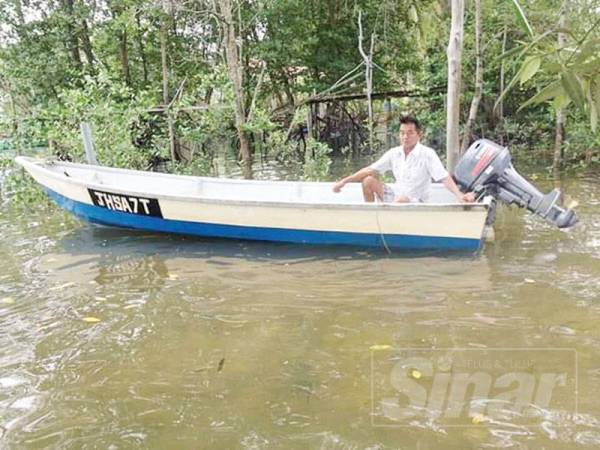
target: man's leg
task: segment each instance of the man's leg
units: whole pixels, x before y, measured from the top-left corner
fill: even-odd
[[[379,181],[376,177],[372,176],[368,176],[363,179],[362,183],[363,197],[366,202],[375,202],[375,196],[376,194],[380,201],[383,201],[384,195],[384,187],[383,183]]]

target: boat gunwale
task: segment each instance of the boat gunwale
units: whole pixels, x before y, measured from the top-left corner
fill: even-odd
[[[198,196],[151,193],[126,189],[116,185],[96,183],[61,174],[49,169],[47,165],[54,164],[86,170],[97,170],[116,173],[126,173],[139,176],[146,173],[159,177],[179,179],[184,178],[199,181],[216,181],[224,184],[233,183],[250,184],[263,181],[267,183],[282,184],[294,183],[331,185],[333,182],[312,182],[273,180],[253,180],[207,177],[141,171],[103,166],[83,164],[50,160],[42,160],[23,156],[19,156],[14,160],[26,169],[28,165],[33,166],[42,171],[48,176],[59,181],[65,181],[86,188],[112,192],[124,195],[133,195],[143,197],[149,197],[171,201],[198,202],[213,204],[223,204],[235,206],[255,206],[306,209],[335,209],[367,211],[392,210],[399,211],[416,209],[420,212],[455,210],[469,211],[482,209],[488,210],[492,201],[492,197],[485,197],[481,202],[471,203],[382,203],[378,202],[368,203],[318,203],[248,200],[217,198],[210,198]]]

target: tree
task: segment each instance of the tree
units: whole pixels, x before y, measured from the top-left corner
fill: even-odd
[[[249,165],[251,159],[250,142],[245,129],[247,116],[246,115],[245,97],[243,87],[245,72],[240,52],[238,50],[238,39],[239,35],[236,29],[236,21],[233,18],[233,9],[231,0],[217,0],[218,11],[221,16],[221,23],[223,31],[223,44],[229,77],[233,87],[234,94],[235,116],[235,121],[239,142],[239,154],[245,165]],[[241,27],[239,23],[237,25]]]
[[[451,25],[449,41],[447,50],[448,66],[447,98],[446,141],[447,168],[452,173],[458,161],[460,145],[459,138],[460,105],[461,83],[461,73],[462,53],[464,26],[464,0],[451,0]]]
[[[481,45],[481,0],[474,0],[475,14],[475,56],[476,60],[475,81],[475,91],[472,100],[467,121],[464,130],[460,153],[464,153],[471,140],[472,130],[476,119],[480,101],[482,96],[483,86],[483,73]]]

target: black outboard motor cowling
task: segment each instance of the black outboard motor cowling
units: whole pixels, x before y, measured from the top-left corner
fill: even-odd
[[[508,149],[486,139],[482,139],[473,143],[465,153],[457,165],[454,175],[457,183],[463,192],[473,191],[478,194],[485,193],[509,205],[515,204],[541,216],[549,222],[561,228],[569,227],[577,223],[577,217],[572,209],[564,209],[557,205],[562,193],[556,188],[548,194],[544,195],[514,169]]]

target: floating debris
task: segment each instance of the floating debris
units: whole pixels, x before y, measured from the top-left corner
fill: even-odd
[[[15,303],[15,300],[11,297],[5,297],[0,300],[0,303],[5,304],[11,304]]]
[[[223,368],[225,360],[224,356],[219,362],[217,369],[217,372],[220,372]]]
[[[392,346],[384,344],[378,344],[370,346],[370,350],[374,351],[387,350],[392,348]]]
[[[101,319],[91,316],[87,316],[89,317],[84,317],[82,320],[87,323],[97,323],[101,321]]]
[[[472,423],[476,425],[477,425],[485,421],[486,419],[484,415],[480,414],[476,414],[476,415],[472,417]]]
[[[574,335],[576,334],[576,330],[567,326],[563,325],[554,325],[549,328],[550,332],[554,334],[566,335],[569,336]]]
[[[420,379],[422,375],[420,371],[416,369],[414,369],[410,371],[411,376],[415,379]]]
[[[530,278],[526,278],[523,280],[527,283],[535,283],[535,280]]]

